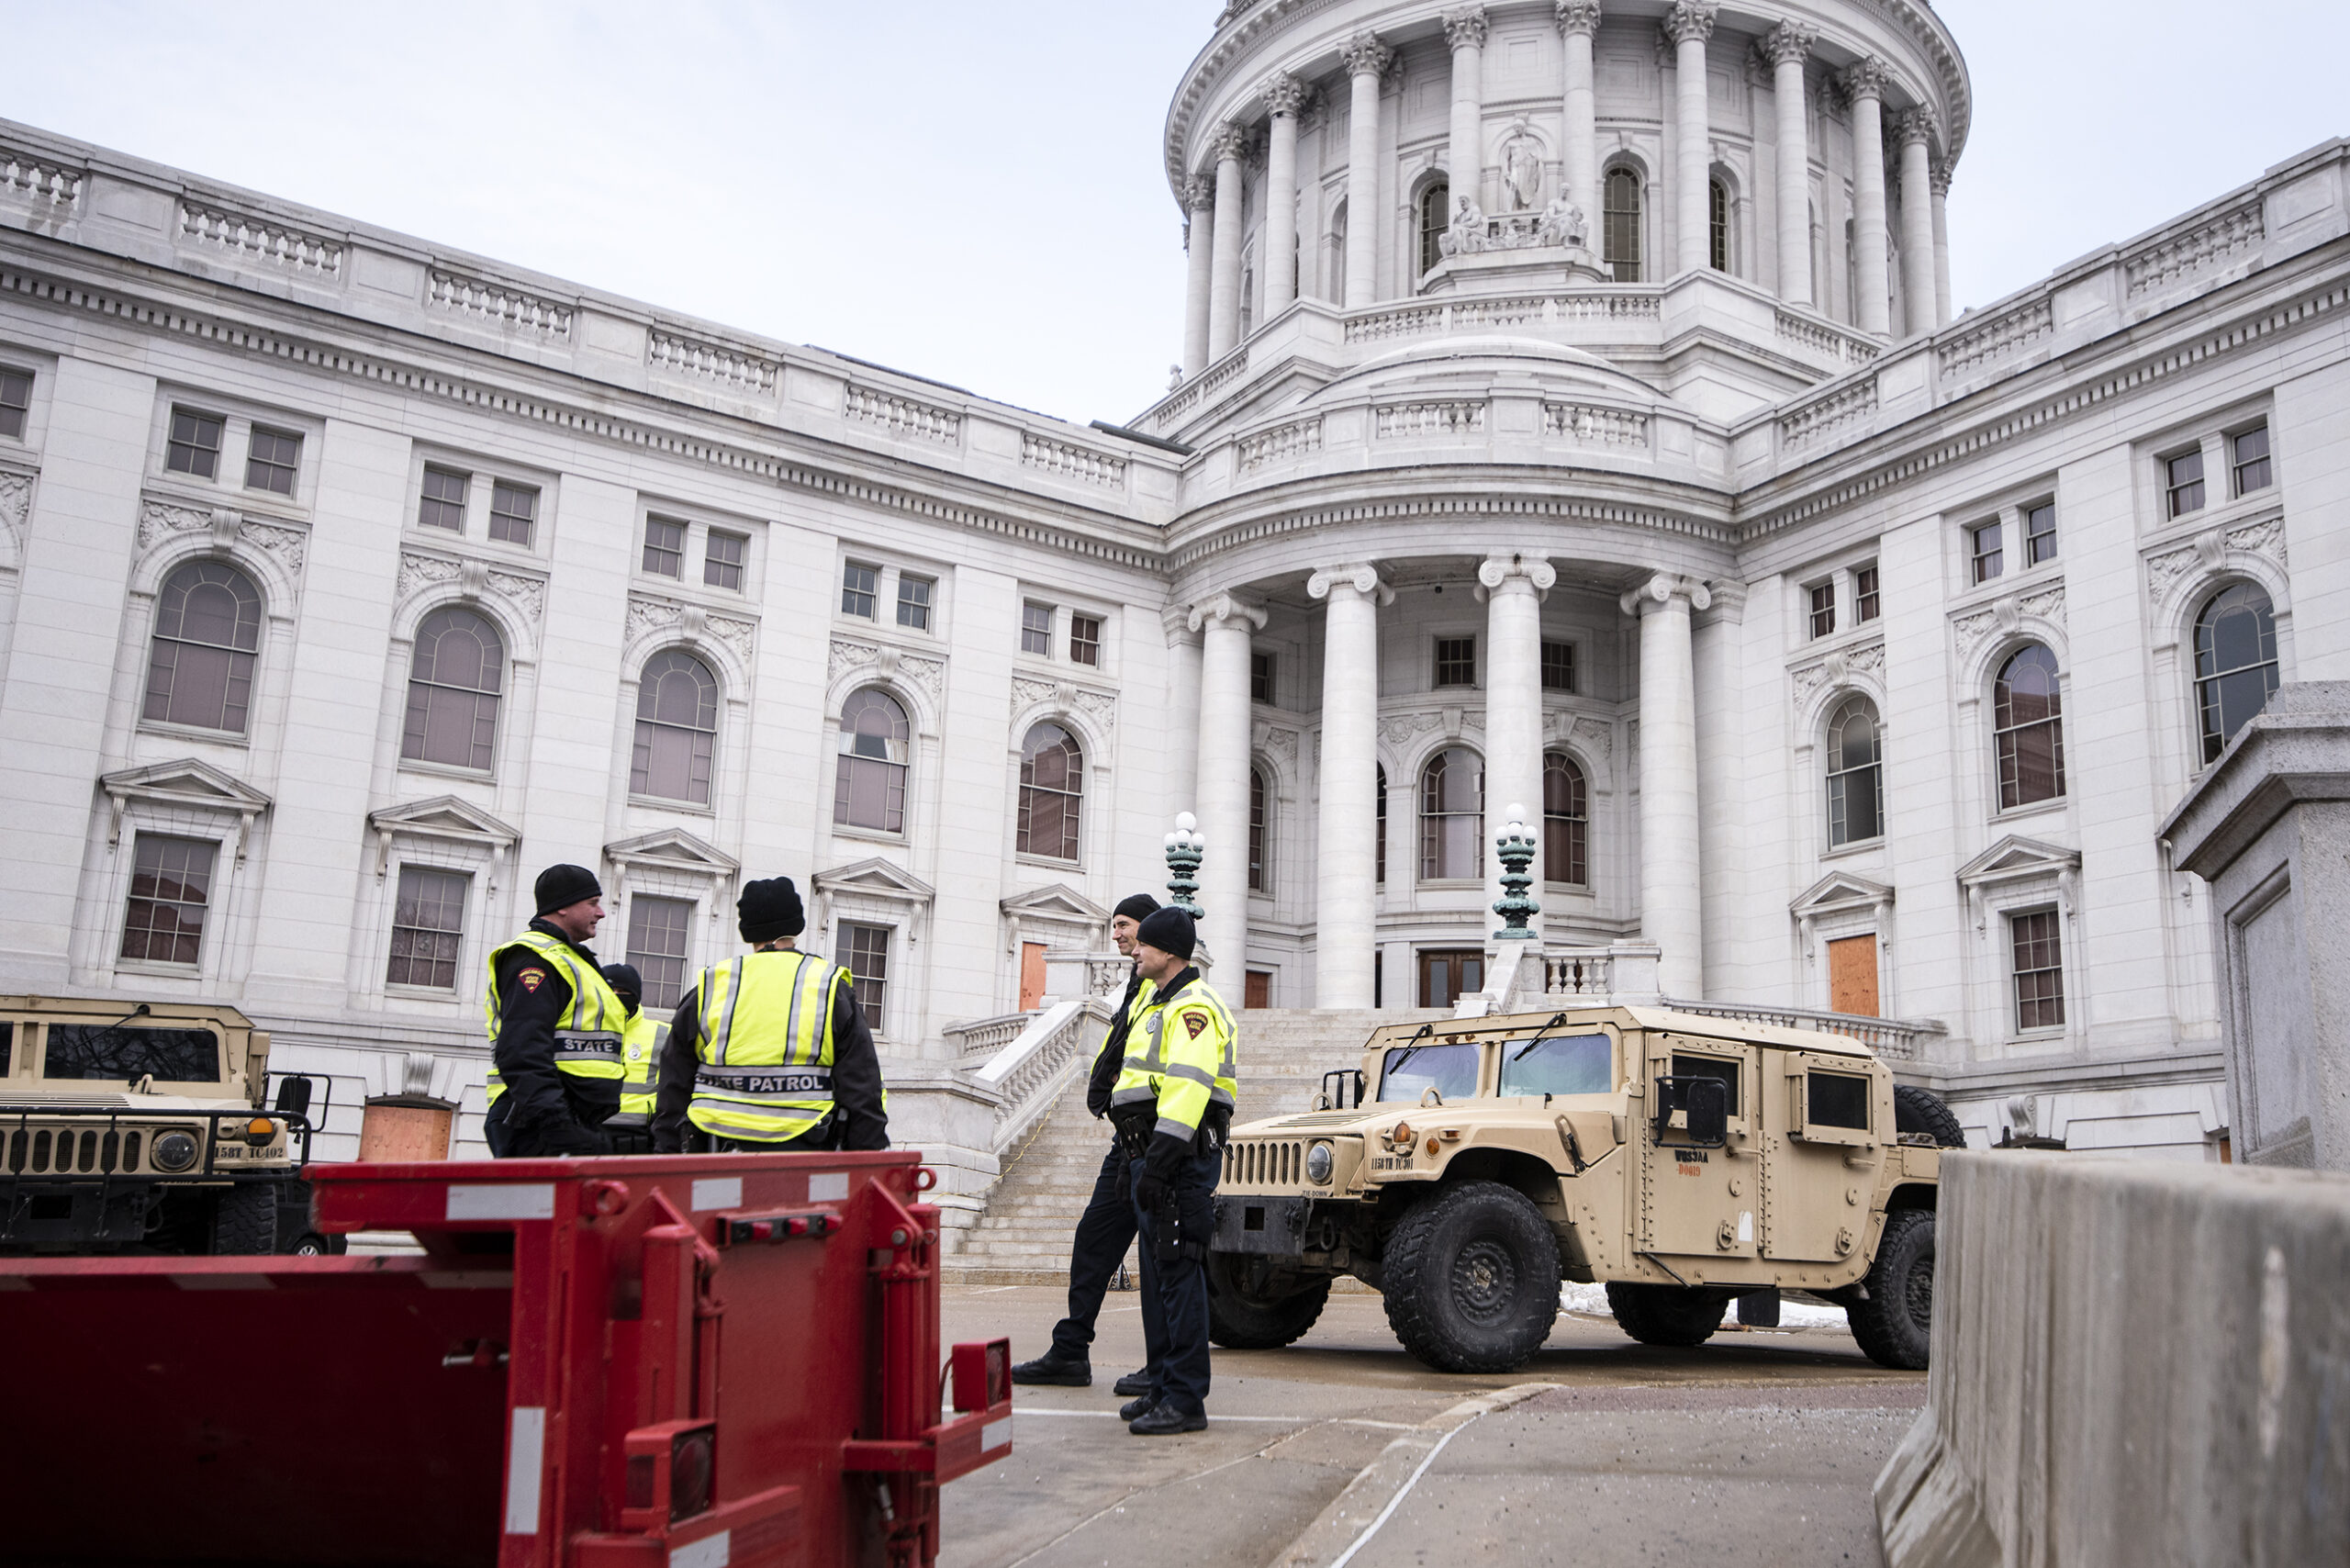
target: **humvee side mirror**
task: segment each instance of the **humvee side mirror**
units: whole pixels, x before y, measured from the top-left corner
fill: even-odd
[[[286,1077],[280,1081],[274,1107],[278,1113],[307,1116],[312,1101],[312,1084],[308,1077]]]

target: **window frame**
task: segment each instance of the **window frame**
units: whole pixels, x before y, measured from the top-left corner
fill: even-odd
[[[1477,640],[1473,633],[1432,633],[1430,643],[1430,690],[1479,689]],[[1447,680],[1446,674],[1449,664],[1457,676],[1464,660],[1467,666],[1467,678]]]
[[[1069,632],[1066,644],[1070,663],[1098,669],[1102,662],[1103,622],[1100,616],[1072,610],[1069,618]]]
[[[537,484],[516,480],[492,474],[489,477],[489,492],[485,535],[487,542],[536,554],[539,543],[539,530],[543,518],[542,499],[544,488]],[[509,497],[526,498],[530,509],[527,514],[499,508]],[[501,522],[510,525],[518,521],[522,526],[522,537],[518,540],[499,533]]]
[[[1271,896],[1274,890],[1271,855],[1273,844],[1272,823],[1277,806],[1277,793],[1264,764],[1252,761],[1249,769],[1249,796],[1248,891],[1252,896]]]
[[[1971,566],[1969,586],[1979,587],[2006,576],[2005,567],[2007,519],[2003,513],[1986,521],[1969,525],[1965,532]],[[1984,541],[1986,534],[1991,538],[1990,547],[1986,549]]]
[[[1990,669],[1990,700],[1988,708],[1993,739],[1992,756],[1998,816],[2060,806],[2071,798],[2064,752],[2064,661],[2048,643],[2034,637],[2015,644],[1998,655]],[[1999,689],[2009,684],[2007,675],[2026,654],[2036,649],[2047,655],[2055,689],[2049,714],[2020,723],[2001,722]],[[2054,783],[2053,793],[2027,800],[2021,798],[2021,741],[2018,740],[2012,759],[2009,754],[2009,736],[2052,725],[2051,766]],[[2015,776],[2016,800],[2009,800],[2011,760]]]
[[[1018,648],[1022,655],[1049,659],[1053,653],[1058,610],[1051,603],[1024,597],[1021,606]]]
[[[705,528],[703,534],[704,573],[702,586],[736,595],[744,593],[749,579],[752,541],[748,533],[713,526]],[[722,540],[733,548],[733,557],[729,559],[722,555],[720,548]],[[719,580],[712,573],[723,576],[731,573],[732,580]]]
[[[1439,242],[1449,227],[1452,214],[1451,189],[1449,174],[1441,174],[1425,183],[1415,199],[1416,278],[1423,278],[1445,259]],[[1435,208],[1435,221],[1430,224],[1430,205]]]
[[[1030,723],[1022,738],[1015,799],[1014,847],[1019,857],[1060,866],[1080,867],[1084,862],[1086,742],[1078,730],[1064,719],[1047,715]],[[1042,749],[1036,745],[1040,730],[1053,729],[1066,745],[1075,757],[1070,787],[1056,787],[1037,782],[1035,762]],[[1040,813],[1049,804],[1059,812],[1059,830],[1069,852],[1065,855],[1036,847],[1035,830]]]
[[[386,994],[416,994],[442,998],[461,997],[469,970],[467,960],[467,924],[473,902],[474,880],[472,870],[404,859],[391,877],[390,905],[383,984]],[[454,928],[403,924],[401,918],[409,877],[420,879],[448,879],[457,883]],[[396,970],[405,956],[410,962],[441,963],[440,959],[401,954],[400,940],[403,931],[453,938],[453,953],[446,961],[451,971],[446,985],[396,977]]]
[[[1540,689],[1547,693],[1572,695],[1577,692],[1576,645],[1574,640],[1545,638],[1540,644]],[[1554,663],[1561,666],[1562,683],[1553,683]],[[1560,655],[1554,662],[1553,654]]]
[[[229,420],[229,415],[205,412],[201,408],[174,401],[166,406],[164,472],[211,484],[220,484],[220,464],[227,446]],[[192,440],[184,441],[178,434],[179,421],[184,418],[193,420],[198,432],[207,421],[213,426],[213,442],[208,448]],[[184,447],[192,453],[200,452],[208,455],[209,467],[203,470],[179,465],[179,453]]]
[[[2164,520],[2168,523],[2208,509],[2210,501],[2206,454],[2199,442],[2193,446],[2159,454],[2160,484],[2164,498]],[[2181,477],[2180,465],[2191,462],[2195,468],[2190,476]]]
[[[243,488],[283,497],[291,501],[297,493],[301,472],[301,456],[305,438],[299,433],[256,423],[249,427],[247,434],[248,456]],[[291,461],[280,461],[276,456],[263,457],[257,449],[263,441],[292,442]],[[258,465],[273,476],[282,470],[285,485],[281,489],[274,482],[259,484],[254,483],[254,470]]]
[[[1638,284],[1643,282],[1646,259],[1647,182],[1644,171],[1630,162],[1617,162],[1606,165],[1599,175],[1601,261],[1617,284]],[[1613,205],[1618,174],[1628,182],[1632,204],[1627,208]],[[1619,237],[1628,240],[1629,254],[1624,254],[1617,244]]]
[[[675,582],[683,583],[683,563],[689,551],[691,525],[685,520],[648,511],[645,516],[641,532],[640,573],[644,576],[664,577]],[[656,543],[655,533],[655,529],[674,531],[675,544]],[[657,554],[673,557],[671,565],[666,568],[654,564],[653,557]]]
[[[844,557],[839,577],[840,587],[835,615],[878,623],[878,608],[883,569],[880,566]],[[861,572],[869,575],[864,586],[859,588],[853,575]],[[865,608],[856,609],[852,601],[862,599]]]
[[[222,841],[201,834],[142,824],[136,829],[118,908],[116,938],[112,947],[113,967],[200,977],[207,972],[207,939],[216,929],[215,916],[225,913],[227,882],[221,868]],[[151,841],[157,846],[178,845],[199,847],[208,855],[201,900],[162,899],[139,893],[143,852]],[[149,950],[134,956],[128,951],[133,935],[131,914],[134,904],[142,903],[185,908],[193,902],[204,912],[194,935],[195,953],[192,958],[154,958]],[[151,942],[155,934],[151,924],[140,933]],[[185,887],[185,867],[179,886]],[[157,876],[167,868],[158,864]]]
[[[1831,853],[1882,845],[1886,835],[1885,779],[1886,732],[1880,705],[1865,692],[1847,692],[1830,708],[1822,732],[1823,803],[1827,818],[1827,849]],[[1871,760],[1856,765],[1845,763],[1840,728],[1852,718],[1863,716],[1856,710],[1863,708],[1873,730]],[[1871,775],[1872,811],[1875,832],[1857,836],[1851,832],[1852,782],[1864,774]]]
[[[2017,532],[2022,549],[2023,562],[2022,570],[2027,573],[2059,559],[2061,554],[2061,537],[2056,500],[2051,497],[2021,504],[2017,510]],[[2042,529],[2034,525],[2044,518],[2046,526]]]
[[[869,1031],[878,1037],[889,1038],[889,969],[896,927],[875,921],[844,917],[835,923],[834,960],[851,975],[852,990]],[[857,967],[856,937],[860,933],[878,935],[879,973],[871,975],[861,973]]]
[[[638,666],[635,678],[636,703],[632,723],[628,795],[632,802],[659,809],[710,813],[716,810],[723,761],[721,745],[726,703],[725,682],[711,659],[697,649],[674,644],[650,651]],[[657,687],[654,688],[655,714],[646,715],[647,677],[658,661],[689,660],[709,680],[710,722],[707,728],[659,716]],[[687,795],[655,793],[652,787],[655,753],[662,737],[645,734],[648,729],[707,737],[707,756],[688,756],[686,770]],[[706,793],[699,800],[692,795],[697,762],[707,766],[700,782]],[[643,786],[639,782],[639,757],[643,759]],[[699,749],[697,743],[688,741],[688,748]],[[695,716],[701,714],[698,700]]]
[[[2235,576],[2210,585],[2190,602],[2191,613],[2186,630],[2187,663],[2197,735],[2198,756],[2194,769],[2199,772],[2213,764],[2244,725],[2266,710],[2282,681],[2281,657],[2282,639],[2277,627],[2274,596],[2266,585],[2251,577]],[[2266,631],[2255,648],[2267,656],[2244,665],[2205,671],[2205,624],[2222,599],[2242,592],[2257,595],[2263,608],[2255,614],[2266,618]],[[2216,728],[2211,718],[2221,694],[2217,688],[2231,677],[2266,670],[2266,693],[2261,708],[2244,718],[2233,730],[2225,729],[2224,715]]]
[[[1423,760],[1416,775],[1416,801],[1419,838],[1416,880],[1422,884],[1464,885],[1482,882],[1485,875],[1486,827],[1490,809],[1486,786],[1487,761],[1483,754],[1457,742],[1438,748]],[[1441,799],[1438,791],[1430,788],[1430,774],[1440,766],[1449,767],[1449,759],[1456,753],[1474,760],[1478,771],[1475,788],[1477,804],[1473,812],[1434,809]],[[1474,866],[1466,875],[1454,874],[1443,864],[1442,835],[1450,818],[1472,816],[1476,818]]]
[[[834,761],[830,831],[836,834],[903,840],[910,831],[913,807],[912,766],[916,753],[916,733],[912,708],[903,695],[885,684],[869,680],[854,687],[831,707],[829,721]],[[867,691],[875,693],[893,705],[905,731],[901,737],[894,737],[904,749],[904,761],[848,750],[845,745],[849,705]],[[844,765],[862,763],[897,769],[896,776],[881,775],[883,825],[855,821],[847,815],[850,796],[845,792]],[[887,825],[893,790],[897,825]]]
[[[898,575],[897,612],[896,622],[901,628],[927,634],[934,633],[937,605],[937,579],[901,571]],[[907,620],[909,609],[918,610],[920,617],[919,622]]]
[[[1856,629],[1882,617],[1881,577],[1879,566],[1874,559],[1852,569],[1853,621]]]
[[[1833,577],[1806,586],[1807,604],[1806,611],[1808,640],[1816,642],[1834,635],[1837,630],[1837,583]]]
[[[33,421],[34,390],[39,377],[39,372],[0,362],[0,438],[28,443]],[[10,401],[8,396],[11,383],[22,383],[22,401]]]
[[[406,640],[408,655],[401,688],[401,737],[397,754],[396,767],[468,778],[495,778],[505,727],[505,698],[510,694],[514,652],[508,628],[476,601],[460,599],[433,603],[420,613]],[[498,643],[498,683],[494,689],[463,688],[436,678],[423,682],[431,689],[464,692],[476,699],[487,696],[494,700],[487,763],[453,763],[424,755],[410,756],[408,751],[408,724],[414,707],[414,689],[418,683],[417,658],[425,630],[438,616],[461,613],[481,621]],[[481,722],[477,703],[473,724]],[[431,701],[428,698],[427,722],[429,727]]]
[[[2275,467],[2275,442],[2269,420],[2264,419],[2254,423],[2223,432],[2224,456],[2230,477],[2231,499],[2239,500],[2275,487],[2277,482]],[[2241,454],[2241,442],[2256,435],[2260,438],[2263,449],[2259,455],[2248,462]],[[2244,471],[2255,464],[2261,467],[2262,476],[2257,484],[2246,485]]]
[[[1252,647],[1249,656],[1250,700],[1252,704],[1278,708],[1280,692],[1279,678],[1281,662],[1277,650]]]
[[[2071,1025],[2066,994],[2063,911],[2059,904],[2046,903],[2001,911],[2007,935],[2008,1022],[2016,1037],[2046,1037],[2063,1035]],[[2045,939],[2053,950],[2046,956],[2053,961],[2028,970],[2021,967],[2026,939],[2020,927],[2025,921],[2047,922]],[[2035,996],[2028,1003],[2025,992],[2028,977],[2053,976],[2054,1021],[2031,1024],[2024,1022],[2027,1005],[2046,1005],[2052,999],[2045,995]]]
[[[474,474],[428,460],[423,464],[416,492],[418,499],[412,521],[415,527],[463,538],[466,535]],[[454,498],[430,495],[427,488],[434,478],[455,481],[458,492]],[[452,508],[455,510],[454,523],[428,521],[425,514],[427,507]]]
[[[1593,886],[1590,870],[1591,797],[1590,769],[1564,747],[1546,748],[1543,754],[1543,789],[1540,807],[1542,840],[1542,876],[1546,885],[1587,890]],[[1572,777],[1580,812],[1554,813],[1550,811],[1550,786],[1553,762],[1562,763]],[[1581,869],[1581,876],[1561,876],[1550,839],[1553,822],[1562,823],[1570,845],[1569,867]]]
[[[1708,260],[1710,270],[1735,276],[1734,236],[1734,201],[1728,179],[1718,172],[1709,174],[1707,196],[1708,239]]]
[[[700,912],[699,900],[670,890],[632,888],[628,894],[625,926],[620,943],[627,962],[637,968],[644,983],[642,1003],[645,1013],[672,1014],[690,987],[695,973],[693,935]],[[677,954],[658,953],[639,945],[637,921],[646,901],[660,906],[675,906],[683,912],[683,922],[676,928],[681,949]],[[678,966],[675,994],[662,999],[655,978],[658,966],[673,961]]]
[[[251,743],[269,624],[269,599],[257,574],[232,557],[208,554],[191,556],[173,565],[157,584],[146,639],[137,724],[140,729],[202,736],[225,745],[247,745]],[[231,574],[252,597],[252,646],[245,648],[229,644],[216,644],[183,634],[167,635],[163,630],[166,600],[173,584],[185,574],[201,575],[207,566]],[[185,652],[175,653],[172,663],[173,690],[164,700],[165,711],[160,716],[148,711],[155,698],[155,681],[162,644],[169,643],[176,649],[203,649],[227,657],[228,668],[222,693],[223,722],[216,724],[172,715],[172,703],[179,695],[177,682]],[[233,728],[225,722],[230,710],[241,712],[241,721]],[[241,681],[244,689],[241,702],[233,698],[234,689]],[[186,631],[184,610],[180,624],[182,634]],[[241,601],[237,624],[243,624]]]

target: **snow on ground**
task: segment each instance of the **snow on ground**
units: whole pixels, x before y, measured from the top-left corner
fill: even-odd
[[[1844,1328],[1848,1320],[1842,1308],[1782,1296],[1781,1327],[1785,1328],[1827,1327]],[[1561,1312],[1613,1321],[1604,1284],[1561,1282]],[[1726,1310],[1725,1322],[1735,1323],[1734,1308]]]

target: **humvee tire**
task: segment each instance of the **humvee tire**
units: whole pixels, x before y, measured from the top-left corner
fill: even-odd
[[[1206,1261],[1210,1287],[1209,1308],[1211,1341],[1230,1350],[1267,1350],[1285,1347],[1310,1331],[1326,1304],[1332,1282],[1329,1276],[1315,1276],[1303,1281],[1256,1258],[1211,1251]]]
[[[1923,1089],[1907,1085],[1897,1085],[1894,1091],[1897,1132],[1900,1134],[1930,1134],[1941,1148],[1964,1148],[1966,1141],[1963,1128],[1945,1103],[1939,1097]]]
[[[1710,1338],[1719,1327],[1729,1300],[1726,1293],[1714,1289],[1609,1282],[1606,1287],[1610,1308],[1623,1332],[1641,1343],[1675,1348],[1695,1347]]]
[[[1524,1364],[1550,1335],[1559,1313],[1560,1274],[1556,1238],[1539,1210],[1518,1191],[1495,1182],[1473,1180],[1449,1186],[1417,1204],[1395,1227],[1382,1259],[1382,1292],[1391,1326],[1406,1350],[1437,1370],[1467,1372],[1506,1372]]]
[[[260,1182],[240,1183],[222,1193],[214,1210],[210,1249],[213,1255],[260,1255],[275,1253],[278,1196],[273,1186]]]
[[[1889,1214],[1865,1282],[1869,1299],[1850,1301],[1845,1310],[1854,1339],[1872,1361],[1889,1369],[1917,1371],[1928,1368],[1935,1260],[1935,1215],[1931,1211],[1910,1209]]]

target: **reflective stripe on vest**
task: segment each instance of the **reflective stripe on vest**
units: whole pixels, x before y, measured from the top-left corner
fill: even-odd
[[[626,1077],[619,1111],[606,1125],[623,1127],[648,1127],[656,1103],[662,1061],[669,1033],[669,1025],[656,1022],[642,1010],[629,1021],[623,1035]]]
[[[715,1136],[752,1141],[782,1142],[800,1137],[820,1124],[834,1108],[832,1072],[834,1050],[833,1017],[838,988],[850,982],[846,971],[813,955],[785,950],[755,952],[704,970],[697,979],[699,1063],[688,1115],[694,1125]]]
[[[1167,999],[1154,996],[1128,1036],[1127,1054],[1111,1100],[1113,1105],[1159,1103],[1169,1079],[1204,1088],[1203,1103],[1234,1107],[1237,1103],[1237,1028],[1227,1005],[1205,982],[1194,980]],[[1169,1061],[1166,1036],[1169,1008],[1182,1012],[1195,1005],[1205,1008],[1222,1037],[1215,1071],[1192,1061]],[[1196,1119],[1188,1126],[1180,1118],[1161,1117],[1157,1130],[1187,1137],[1196,1130]]]
[[[502,1002],[498,987],[498,966],[504,954],[519,946],[530,949],[560,973],[570,988],[570,1001],[554,1025],[552,1060],[558,1070],[576,1080],[606,1083],[626,1078],[622,1035],[626,1010],[594,963],[584,960],[567,943],[543,933],[530,930],[497,946],[487,955],[488,982],[485,996],[485,1019],[494,1055],[487,1077],[487,1102],[494,1104],[507,1091],[495,1062],[494,1050],[502,1025]]]

